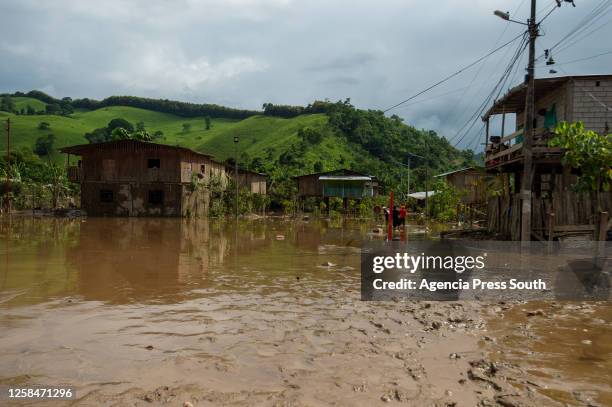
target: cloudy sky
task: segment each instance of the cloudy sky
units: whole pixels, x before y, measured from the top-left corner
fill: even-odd
[[[102,98],[112,95],[131,95],[166,98],[254,109],[259,109],[264,102],[303,105],[317,99],[350,99],[360,108],[385,109],[406,98],[476,59],[520,33],[523,26],[506,22],[491,15],[494,9],[509,11],[518,21],[527,19],[529,0],[390,0],[352,1],[330,0],[136,0],[72,1],[0,0],[0,92],[39,89],[56,96]],[[450,139],[454,138],[498,80],[518,41],[445,84],[392,111],[416,127],[433,129]],[[559,66],[559,74],[612,73],[612,53],[579,62],[572,61],[611,51],[612,26],[610,13],[591,26],[594,32],[554,56]],[[550,15],[543,25],[538,54],[565,35],[603,0],[575,0],[577,7],[565,4]],[[480,121],[460,145],[474,147]],[[538,0],[541,17],[552,8],[554,0]],[[521,68],[514,73],[512,85],[517,84],[525,64],[523,59]],[[549,70],[543,65],[537,73],[545,76]]]

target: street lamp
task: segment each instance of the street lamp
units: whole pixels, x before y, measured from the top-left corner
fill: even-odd
[[[409,196],[410,181],[411,157],[416,157],[425,160],[424,156],[408,152],[406,154],[408,155],[407,164],[406,164],[393,160],[393,162],[397,164],[402,166],[407,167],[407,191],[406,198],[408,194]],[[426,206],[425,213],[426,219],[428,216],[428,171],[428,167],[426,162],[425,165],[425,204]]]
[[[495,10],[493,13],[493,14],[506,21],[508,21],[524,25],[529,25],[526,23],[522,22],[511,19],[510,18],[510,13],[508,12],[504,12],[499,10]]]
[[[235,184],[236,188],[235,197],[235,216],[237,220],[238,218],[238,203],[239,187],[238,182],[239,184],[238,173],[238,144],[239,140],[238,136],[234,136],[235,155],[234,159],[235,163]]]

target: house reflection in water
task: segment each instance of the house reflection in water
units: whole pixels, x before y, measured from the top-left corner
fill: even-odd
[[[157,298],[163,302],[165,297],[172,301],[176,300],[175,296],[184,290],[185,286],[194,284],[201,288],[210,285],[210,267],[223,263],[230,252],[230,242],[222,231],[211,227],[207,221],[192,222],[173,219],[90,219],[81,224],[79,242],[67,251],[67,262],[78,271],[78,293],[89,300],[100,300],[122,303]]]

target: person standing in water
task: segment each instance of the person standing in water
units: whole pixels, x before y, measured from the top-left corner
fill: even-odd
[[[405,205],[402,205],[399,211],[399,225],[401,226],[405,226],[405,219],[407,215],[407,213]]]
[[[397,205],[394,205],[392,212],[393,222],[393,227],[395,228],[399,226],[399,210]]]

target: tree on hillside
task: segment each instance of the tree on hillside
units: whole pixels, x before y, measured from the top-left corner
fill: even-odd
[[[54,103],[46,105],[45,113],[51,115],[56,115],[61,114],[62,110],[62,109],[59,103]]]
[[[92,144],[105,142],[111,140],[111,135],[107,128],[105,126],[104,128],[100,128],[96,129],[91,132],[85,134],[84,137]]]
[[[117,128],[121,128],[125,129],[128,133],[130,133],[134,132],[134,126],[128,121],[122,118],[115,118],[110,121],[107,125],[107,130],[108,128],[109,133],[111,133]]]
[[[140,121],[138,122],[137,122],[135,130],[138,131],[145,131],[145,125],[144,121]]]
[[[137,131],[131,134],[130,138],[134,140],[150,142],[153,141],[153,137],[145,130],[140,130],[142,131]]]
[[[113,140],[126,140],[131,138],[131,135],[125,128],[121,127],[116,127],[111,131],[111,135],[110,139]]]
[[[41,130],[47,130],[51,128],[50,123],[46,122],[43,121],[38,124],[38,129]]]
[[[49,134],[45,137],[40,137],[36,140],[34,148],[34,152],[39,156],[48,156],[51,152],[55,141],[55,137],[53,134]]]
[[[6,95],[5,94],[0,101],[0,110],[12,113],[15,111],[15,106],[14,102],[10,96]]]
[[[318,144],[322,139],[322,134],[318,131],[308,127],[304,127],[298,130],[298,137],[299,137],[305,142],[311,144]]]
[[[211,120],[210,116],[205,116],[205,128],[206,130],[210,130],[211,126]]]
[[[156,139],[161,139],[165,136],[164,135],[163,131],[159,130],[158,130],[154,132],[152,137],[153,137],[154,141]]]
[[[29,103],[26,108],[26,114],[29,115],[35,115],[36,113],[36,111]]]

